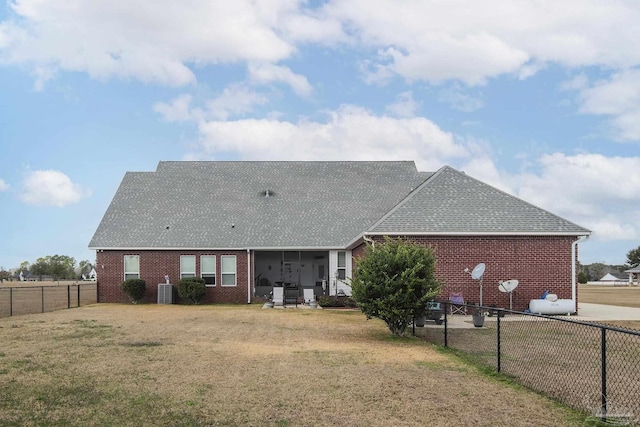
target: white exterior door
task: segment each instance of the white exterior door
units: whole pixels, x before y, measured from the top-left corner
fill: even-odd
[[[329,275],[330,280],[329,295],[342,295],[351,296],[351,291],[350,280],[352,276],[352,258],[351,251],[337,251],[333,250],[329,252]]]

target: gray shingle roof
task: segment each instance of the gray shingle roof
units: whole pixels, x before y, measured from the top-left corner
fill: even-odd
[[[368,231],[373,233],[402,234],[406,233],[433,234],[514,234],[581,235],[590,234],[589,230],[488,185],[450,167],[443,167],[429,178],[417,189],[373,226]]]
[[[588,230],[448,167],[444,167],[435,173],[418,172],[413,162],[160,162],[155,172],[127,172],[89,245],[91,249],[142,248],[238,249],[281,248],[345,248],[365,232],[393,234],[554,234],[580,235],[591,234]]]
[[[160,162],[156,172],[127,172],[89,245],[93,249],[123,248],[279,248],[344,247],[380,218],[422,182],[427,176],[418,172],[413,161],[397,162]],[[270,197],[265,197],[265,190],[270,190]]]

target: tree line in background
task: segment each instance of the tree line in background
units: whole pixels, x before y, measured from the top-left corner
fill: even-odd
[[[50,277],[54,280],[70,280],[81,279],[83,275],[88,276],[95,266],[90,261],[86,260],[80,261],[76,268],[76,260],[72,257],[64,255],[49,255],[37,259],[33,264],[26,261],[22,262],[18,268],[13,273],[4,269],[4,267],[0,267],[0,281],[9,280],[16,280],[16,276],[22,272],[23,276],[28,274],[30,278],[35,278],[41,281],[45,276]]]
[[[607,274],[611,274],[621,279],[626,279],[628,274],[624,271],[640,264],[640,245],[639,247],[631,250],[627,253],[627,263],[623,265],[609,265],[602,263],[584,264],[580,264],[578,272],[578,283],[585,283],[589,281],[597,281]]]

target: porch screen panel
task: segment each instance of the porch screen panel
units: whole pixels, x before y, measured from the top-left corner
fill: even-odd
[[[221,256],[221,286],[236,286],[236,256]]]

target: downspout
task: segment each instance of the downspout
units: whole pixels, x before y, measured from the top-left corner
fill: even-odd
[[[251,282],[252,284],[251,275],[251,264],[250,249],[247,249],[247,299],[248,297],[247,303],[250,304],[251,302],[251,287],[252,289]]]
[[[576,264],[576,259],[577,245],[579,242],[588,240],[589,235],[581,236],[576,240],[572,243],[571,249],[572,267],[572,298],[571,298],[575,305],[575,309],[577,313],[577,287]]]

